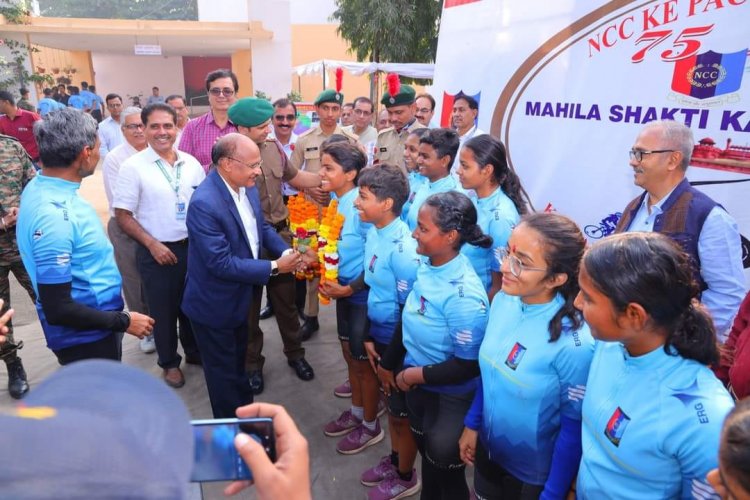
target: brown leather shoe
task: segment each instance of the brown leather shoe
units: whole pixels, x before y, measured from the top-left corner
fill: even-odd
[[[164,379],[167,384],[171,387],[175,388],[179,388],[185,385],[185,379],[183,374],[179,367],[170,368],[164,369],[163,374]]]

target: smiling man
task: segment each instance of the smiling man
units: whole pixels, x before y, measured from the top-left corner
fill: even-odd
[[[721,205],[700,191],[692,187],[685,176],[692,154],[694,142],[692,131],[686,125],[673,121],[665,120],[649,123],[639,134],[630,152],[630,165],[634,173],[634,184],[646,190],[626,206],[617,227],[617,232],[632,231],[661,232],[675,240],[691,258],[695,278],[702,290],[701,301],[709,310],[713,318],[719,340],[725,341],[745,293],[740,234],[736,222]]]
[[[399,91],[392,96],[389,91],[384,93],[381,102],[386,108],[389,118],[390,127],[380,131],[376,141],[374,163],[389,163],[397,165],[405,172],[405,166],[403,158],[406,140],[412,130],[426,127],[416,119],[416,93],[412,86],[406,85],[401,85]]]
[[[187,280],[182,308],[191,321],[203,358],[204,371],[214,418],[235,417],[235,408],[253,402],[253,393],[245,368],[245,358],[248,342],[248,314],[255,295],[269,279],[294,272],[302,262],[301,255],[293,251],[264,218],[255,182],[262,175],[260,150],[254,140],[239,134],[230,134],[219,139],[212,149],[213,166],[205,182],[196,189],[188,212],[187,227],[191,243],[189,251]],[[264,129],[268,129],[272,107],[267,103],[269,110]],[[250,112],[248,119],[252,122],[257,113]]]
[[[184,375],[179,367],[182,359],[177,352],[178,329],[187,364],[202,364],[189,322],[180,310],[188,259],[188,234],[185,221],[188,207],[194,190],[206,178],[203,169],[195,158],[174,148],[177,118],[175,110],[167,104],[158,103],[144,107],[141,115],[148,147],[127,160],[120,169],[114,198],[115,217],[121,230],[139,243],[136,253],[137,266],[144,286],[149,312],[156,322],[153,333],[158,359],[166,384],[176,388],[185,385]]]

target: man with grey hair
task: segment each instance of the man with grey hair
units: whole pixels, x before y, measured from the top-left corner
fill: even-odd
[[[112,247],[93,208],[77,194],[81,181],[95,171],[99,158],[99,143],[96,120],[78,110],[67,108],[51,114],[35,124],[34,131],[44,169],[27,186],[22,195],[17,225],[17,240],[22,259],[38,297],[37,310],[48,345],[62,365],[89,358],[121,359],[121,333],[125,331],[139,338],[152,332],[154,321],[148,315],[124,312],[121,291],[121,278],[115,263]]]
[[[116,185],[121,165],[132,156],[147,147],[147,143],[141,118],[141,108],[131,106],[125,109],[120,115],[121,129],[125,142],[113,148],[103,161],[103,176],[105,191],[108,200],[110,220],[107,225],[107,232],[114,249],[115,260],[122,277],[122,283],[123,293],[128,310],[149,313],[142,284],[136,261],[137,242],[122,231],[116,221],[113,204],[114,198],[113,190]],[[153,337],[149,335],[140,340],[140,349],[145,353],[152,353],[156,350]]]
[[[701,301],[711,312],[719,340],[725,341],[745,292],[740,233],[736,222],[722,206],[702,192],[691,186],[685,176],[692,154],[694,142],[691,130],[684,124],[669,120],[650,122],[638,136],[630,152],[630,165],[634,171],[634,183],[646,191],[627,205],[617,227],[617,232],[630,231],[661,232],[673,238],[691,258],[695,278],[702,290]]]

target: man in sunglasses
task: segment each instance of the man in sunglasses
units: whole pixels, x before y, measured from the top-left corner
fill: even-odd
[[[237,128],[228,117],[227,113],[229,108],[235,101],[239,86],[236,75],[228,69],[220,69],[210,72],[206,77],[206,87],[210,109],[206,114],[188,122],[181,134],[178,149],[191,155],[196,158],[207,173],[211,165],[211,150],[213,146],[220,137],[233,132],[237,132]]]
[[[741,240],[737,224],[722,206],[702,192],[692,187],[686,178],[686,171],[689,165],[695,142],[690,128],[671,119],[648,123],[638,136],[630,152],[630,166],[633,170],[635,184],[645,191],[627,205],[617,226],[616,232],[630,231],[661,232],[673,238],[691,258],[695,278],[702,291],[701,300],[713,317],[718,339],[723,343],[726,339],[734,318],[745,295]]]

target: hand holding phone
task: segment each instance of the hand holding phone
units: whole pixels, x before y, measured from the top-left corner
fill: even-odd
[[[268,417],[272,419],[276,445],[277,461],[273,464],[259,443],[240,433],[234,440],[237,450],[254,474],[254,482],[246,480],[234,482],[223,491],[227,495],[233,495],[255,483],[257,497],[261,500],[282,498],[286,500],[311,500],[308,443],[284,408],[277,405],[262,403],[255,403],[237,409],[237,415],[241,418]]]

